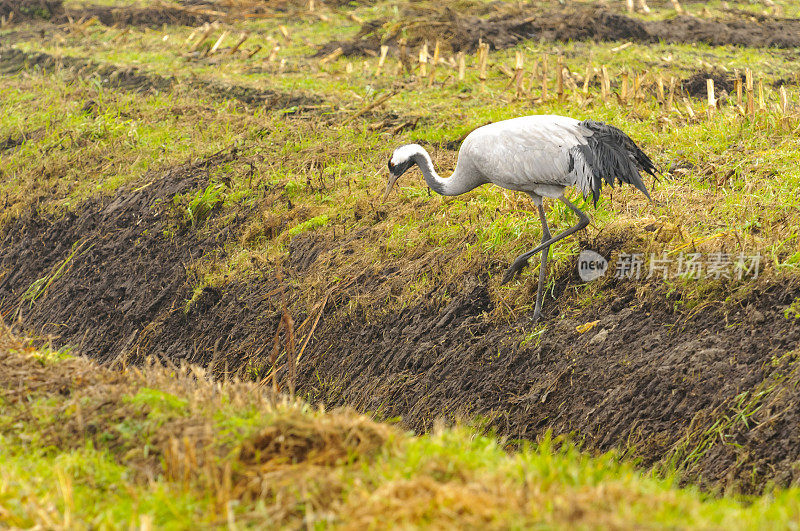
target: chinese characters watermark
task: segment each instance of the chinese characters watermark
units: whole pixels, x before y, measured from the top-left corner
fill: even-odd
[[[760,272],[761,258],[760,253],[752,254],[730,254],[720,251],[709,253],[671,253],[666,251],[659,254],[653,253],[619,253],[613,268],[609,266],[608,261],[596,251],[583,250],[578,257],[578,273],[582,280],[589,281],[603,276],[610,270],[616,279],[667,279],[671,278],[686,279],[730,279],[757,278]]]

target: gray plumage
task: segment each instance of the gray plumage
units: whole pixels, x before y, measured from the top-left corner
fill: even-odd
[[[539,246],[517,258],[506,273],[503,283],[507,282],[526,266],[529,258],[536,252],[543,250],[535,317],[539,318],[548,249],[553,243],[585,227],[590,222],[584,213],[564,197],[565,188],[572,186],[578,188],[586,198],[590,196],[596,206],[604,182],[612,187],[616,182],[630,184],[650,198],[639,171],[655,176],[657,170],[649,157],[620,129],[594,120],[581,121],[557,115],[536,115],[501,121],[478,128],[467,136],[461,146],[456,167],[451,177],[444,179],[437,174],[426,150],[415,143],[397,148],[389,162],[390,176],[384,199],[388,196],[396,180],[415,163],[419,166],[429,187],[441,195],[459,195],[483,184],[491,183],[504,188],[528,193],[538,208],[543,229],[543,241]],[[542,207],[542,197],[556,198],[565,203],[580,219],[577,225],[551,239]]]

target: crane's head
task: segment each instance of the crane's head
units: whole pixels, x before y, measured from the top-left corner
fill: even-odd
[[[388,163],[390,174],[383,200],[387,199],[396,181],[411,167],[416,163],[415,155],[419,153],[422,148],[416,144],[410,144],[399,147],[395,150]]]

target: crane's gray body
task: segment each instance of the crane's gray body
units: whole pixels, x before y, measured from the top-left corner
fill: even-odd
[[[579,174],[574,168],[570,172],[570,150],[580,144],[587,144],[585,132],[577,119],[547,115],[536,115],[517,118],[494,123],[479,128],[468,135],[462,144],[459,154],[459,167],[463,163],[472,166],[472,170],[481,173],[487,180],[503,188],[525,192],[541,197],[559,198],[567,186],[578,185],[585,194],[589,191],[578,182]]]
[[[511,119],[483,126],[470,133],[461,145],[456,173],[464,166],[463,171],[479,173],[485,180],[507,189],[525,192],[531,195],[537,203],[544,197],[560,198],[566,187],[575,186],[586,196],[592,195],[596,203],[603,180],[612,185],[617,180],[631,184],[650,197],[639,175],[637,166],[649,172],[653,165],[646,157],[639,163],[643,154],[626,135],[612,126],[588,120],[582,122],[572,118],[554,115],[535,115]]]

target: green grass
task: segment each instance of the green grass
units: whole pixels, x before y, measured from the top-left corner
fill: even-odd
[[[589,456],[564,440],[545,438],[510,449],[507,441],[482,434],[470,426],[438,427],[429,435],[417,436],[345,411],[326,412],[280,398],[274,405],[268,389],[245,383],[211,384],[199,369],[173,371],[152,367],[119,371],[96,367],[85,359],[43,354],[17,339],[4,334],[0,370],[0,456],[5,465],[0,483],[0,524],[15,527],[45,526],[79,529],[150,525],[157,528],[182,529],[191,523],[212,528],[240,525],[248,527],[309,525],[319,527],[397,526],[511,528],[637,527],[642,526],[743,529],[792,525],[800,515],[800,490],[791,488],[748,499],[709,496],[693,488],[678,488],[674,472],[657,476],[642,472],[612,453]],[[24,367],[31,380],[17,381],[10,375]],[[91,433],[74,431],[75,421],[93,426]]]
[[[11,442],[0,435],[0,458],[3,462],[4,473],[0,481],[0,521],[5,527],[28,528],[38,525],[51,528],[88,529],[107,529],[130,526],[137,527],[155,524],[164,529],[185,529],[186,522],[202,520],[208,503],[199,493],[189,492],[177,485],[159,481],[140,483],[132,481],[133,470],[120,464],[105,450],[88,447],[69,451],[56,451],[41,448],[33,449]]]
[[[195,98],[182,98],[167,94],[147,96],[112,91],[88,82],[68,82],[59,76],[35,75],[31,78],[12,78],[1,88],[3,121],[0,125],[0,137],[27,135],[30,139],[10,152],[0,154],[4,176],[0,192],[11,199],[11,206],[3,212],[4,216],[12,216],[33,203],[46,210],[72,209],[89,197],[110,192],[156,169],[184,162],[196,154],[213,152],[229,145],[236,140],[242,121],[259,120],[260,112],[246,114],[236,111],[229,102],[204,102]]]

